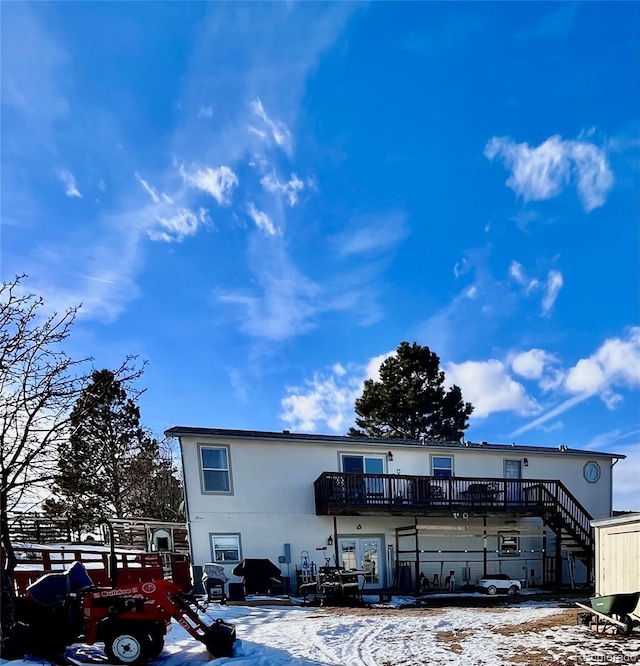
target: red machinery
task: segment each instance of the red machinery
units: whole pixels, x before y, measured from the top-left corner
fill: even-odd
[[[140,666],[159,656],[162,651],[168,624],[173,618],[192,636],[203,643],[214,657],[233,656],[233,644],[236,639],[235,627],[219,619],[209,624],[205,623],[188,597],[181,593],[180,587],[166,580],[139,583],[125,587],[110,589],[96,589],[83,566],[78,562],[63,574],[48,574],[28,588],[26,594],[19,598],[17,606],[19,620],[25,634],[24,643],[33,654],[39,649],[40,654],[61,653],[66,646],[84,636],[84,642],[91,644],[104,640],[106,654],[111,663]]]

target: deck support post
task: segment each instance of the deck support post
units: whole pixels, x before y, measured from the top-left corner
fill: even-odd
[[[558,533],[555,533],[555,574],[556,580],[555,582],[558,589],[562,587],[562,576],[563,570],[562,561],[561,538],[560,530],[558,530]]]
[[[542,584],[544,588],[549,582],[547,576],[547,564],[548,560],[547,549],[547,532],[546,527],[543,532],[542,545]]]
[[[418,593],[420,592],[420,565],[419,544],[418,521],[417,515],[414,519],[415,541],[415,592]]]
[[[487,528],[486,530],[487,524],[486,517],[483,517],[483,577],[487,577]]]

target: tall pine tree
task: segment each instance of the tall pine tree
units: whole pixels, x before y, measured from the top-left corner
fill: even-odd
[[[140,412],[135,400],[140,393],[134,393],[128,383],[120,381],[112,371],[106,369],[93,372],[90,383],[84,388],[70,415],[70,435],[68,441],[60,445],[58,451],[58,472],[55,478],[55,498],[45,501],[44,510],[53,515],[64,515],[69,518],[74,534],[81,538],[82,532],[94,528],[105,518],[152,518],[160,520],[180,520],[184,518],[182,484],[175,471],[171,454],[166,446],[162,446],[140,425]]]
[[[138,481],[133,490],[127,502],[127,512],[129,517],[148,518],[171,521],[179,521],[184,519],[183,494],[183,489],[181,481],[176,474],[172,453],[167,441],[160,442],[156,439],[149,436],[143,441],[139,454],[132,463],[131,472]]]
[[[66,513],[74,524],[95,525],[101,517],[125,518],[127,505],[137,482],[132,473],[134,462],[139,455],[147,436],[140,424],[140,412],[134,398],[129,396],[127,387],[119,380],[111,370],[105,369],[93,372],[91,382],[84,388],[70,416],[71,433],[68,442],[59,447],[58,472],[56,479],[56,492]]]
[[[351,428],[348,435],[356,437],[376,437],[401,438],[417,440],[432,439],[459,441],[468,425],[468,419],[474,409],[470,402],[464,402],[460,388],[454,385],[447,390],[444,385],[445,375],[440,369],[440,358],[427,347],[415,343],[401,342],[395,354],[386,359],[380,366],[380,381],[366,379],[362,396],[355,402],[356,422],[359,429]]]

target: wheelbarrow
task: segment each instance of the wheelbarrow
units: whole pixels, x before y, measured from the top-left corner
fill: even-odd
[[[640,597],[640,592],[634,592],[592,597],[590,598],[591,608],[576,602],[576,605],[586,610],[591,614],[592,618],[595,616],[596,631],[604,631],[612,627],[615,627],[617,633],[622,635],[629,636],[637,622],[634,618],[633,612],[638,604]],[[602,625],[599,624],[601,619]]]

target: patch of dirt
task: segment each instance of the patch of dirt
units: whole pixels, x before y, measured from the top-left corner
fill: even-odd
[[[326,612],[333,615],[344,616],[366,617],[387,616],[391,614],[401,613],[404,616],[424,616],[425,614],[434,615],[441,615],[448,611],[446,608],[366,608],[334,607],[323,607]]]
[[[576,626],[576,612],[572,610],[565,610],[544,618],[528,622],[524,625],[512,625],[501,627],[496,627],[491,631],[507,636],[509,636],[521,633],[539,633],[543,631],[560,627],[572,626]]]
[[[460,641],[463,641],[474,632],[467,630],[451,630],[449,631],[438,631],[436,634],[436,639],[441,642],[447,644],[448,649],[458,654],[462,653],[463,649]]]
[[[529,666],[548,666],[551,664],[558,663],[558,657],[547,650],[532,648],[522,653],[507,655],[508,663],[519,664],[526,664]],[[585,661],[581,655],[563,655],[561,662],[567,666],[586,666],[595,663],[592,661]]]

